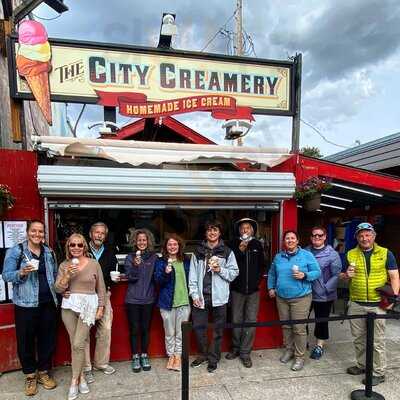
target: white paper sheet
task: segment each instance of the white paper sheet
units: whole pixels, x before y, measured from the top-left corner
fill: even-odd
[[[12,247],[19,243],[23,242],[26,238],[26,233],[27,221],[4,221],[4,247],[8,248]]]

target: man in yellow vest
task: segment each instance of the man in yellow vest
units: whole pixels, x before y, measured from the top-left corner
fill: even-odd
[[[394,294],[398,295],[400,286],[398,269],[395,257],[391,251],[375,244],[376,233],[373,226],[365,222],[358,225],[355,233],[358,244],[355,248],[347,252],[344,264],[345,270],[345,278],[349,279],[349,288],[350,294],[349,315],[372,313],[383,314],[387,311],[382,310],[379,306],[381,298],[376,289],[384,285],[389,278]],[[373,374],[372,385],[374,386],[385,381],[386,356],[385,351],[385,319],[376,319],[375,324]],[[366,344],[366,319],[355,319],[350,321],[351,331],[354,338],[354,343],[357,365],[348,368],[347,373],[353,375],[360,375],[365,373]]]

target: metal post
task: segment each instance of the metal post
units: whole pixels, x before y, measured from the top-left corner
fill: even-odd
[[[351,400],[361,400],[368,399],[385,400],[385,398],[380,394],[372,391],[373,364],[374,338],[374,329],[376,314],[368,312],[366,321],[367,327],[366,350],[366,362],[365,385],[365,390],[361,389],[353,391],[351,394]]]
[[[181,382],[181,400],[189,400],[189,363],[190,341],[190,336],[192,328],[192,323],[188,321],[182,323],[181,328],[182,326],[182,359]]]
[[[294,84],[295,88],[294,109],[294,113],[292,121],[292,142],[291,153],[299,153],[300,129],[300,122],[301,100],[301,91],[302,69],[302,54],[300,53],[295,56],[294,60],[295,70]]]

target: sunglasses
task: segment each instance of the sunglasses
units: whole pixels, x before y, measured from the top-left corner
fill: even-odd
[[[83,248],[84,244],[82,243],[71,243],[70,242],[69,247],[74,247]]]
[[[312,234],[311,237],[314,238],[321,238],[325,236],[325,234]]]

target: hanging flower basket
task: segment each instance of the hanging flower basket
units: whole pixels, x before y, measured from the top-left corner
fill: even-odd
[[[333,186],[329,182],[326,178],[312,177],[307,180],[301,184],[296,187],[295,193],[295,197],[297,202],[303,205],[303,209],[307,211],[314,211],[319,209],[321,200],[321,192],[328,190]]]
[[[4,215],[6,211],[11,209],[13,208],[15,203],[15,199],[11,192],[9,187],[8,186],[4,184],[0,184],[0,215]]]

